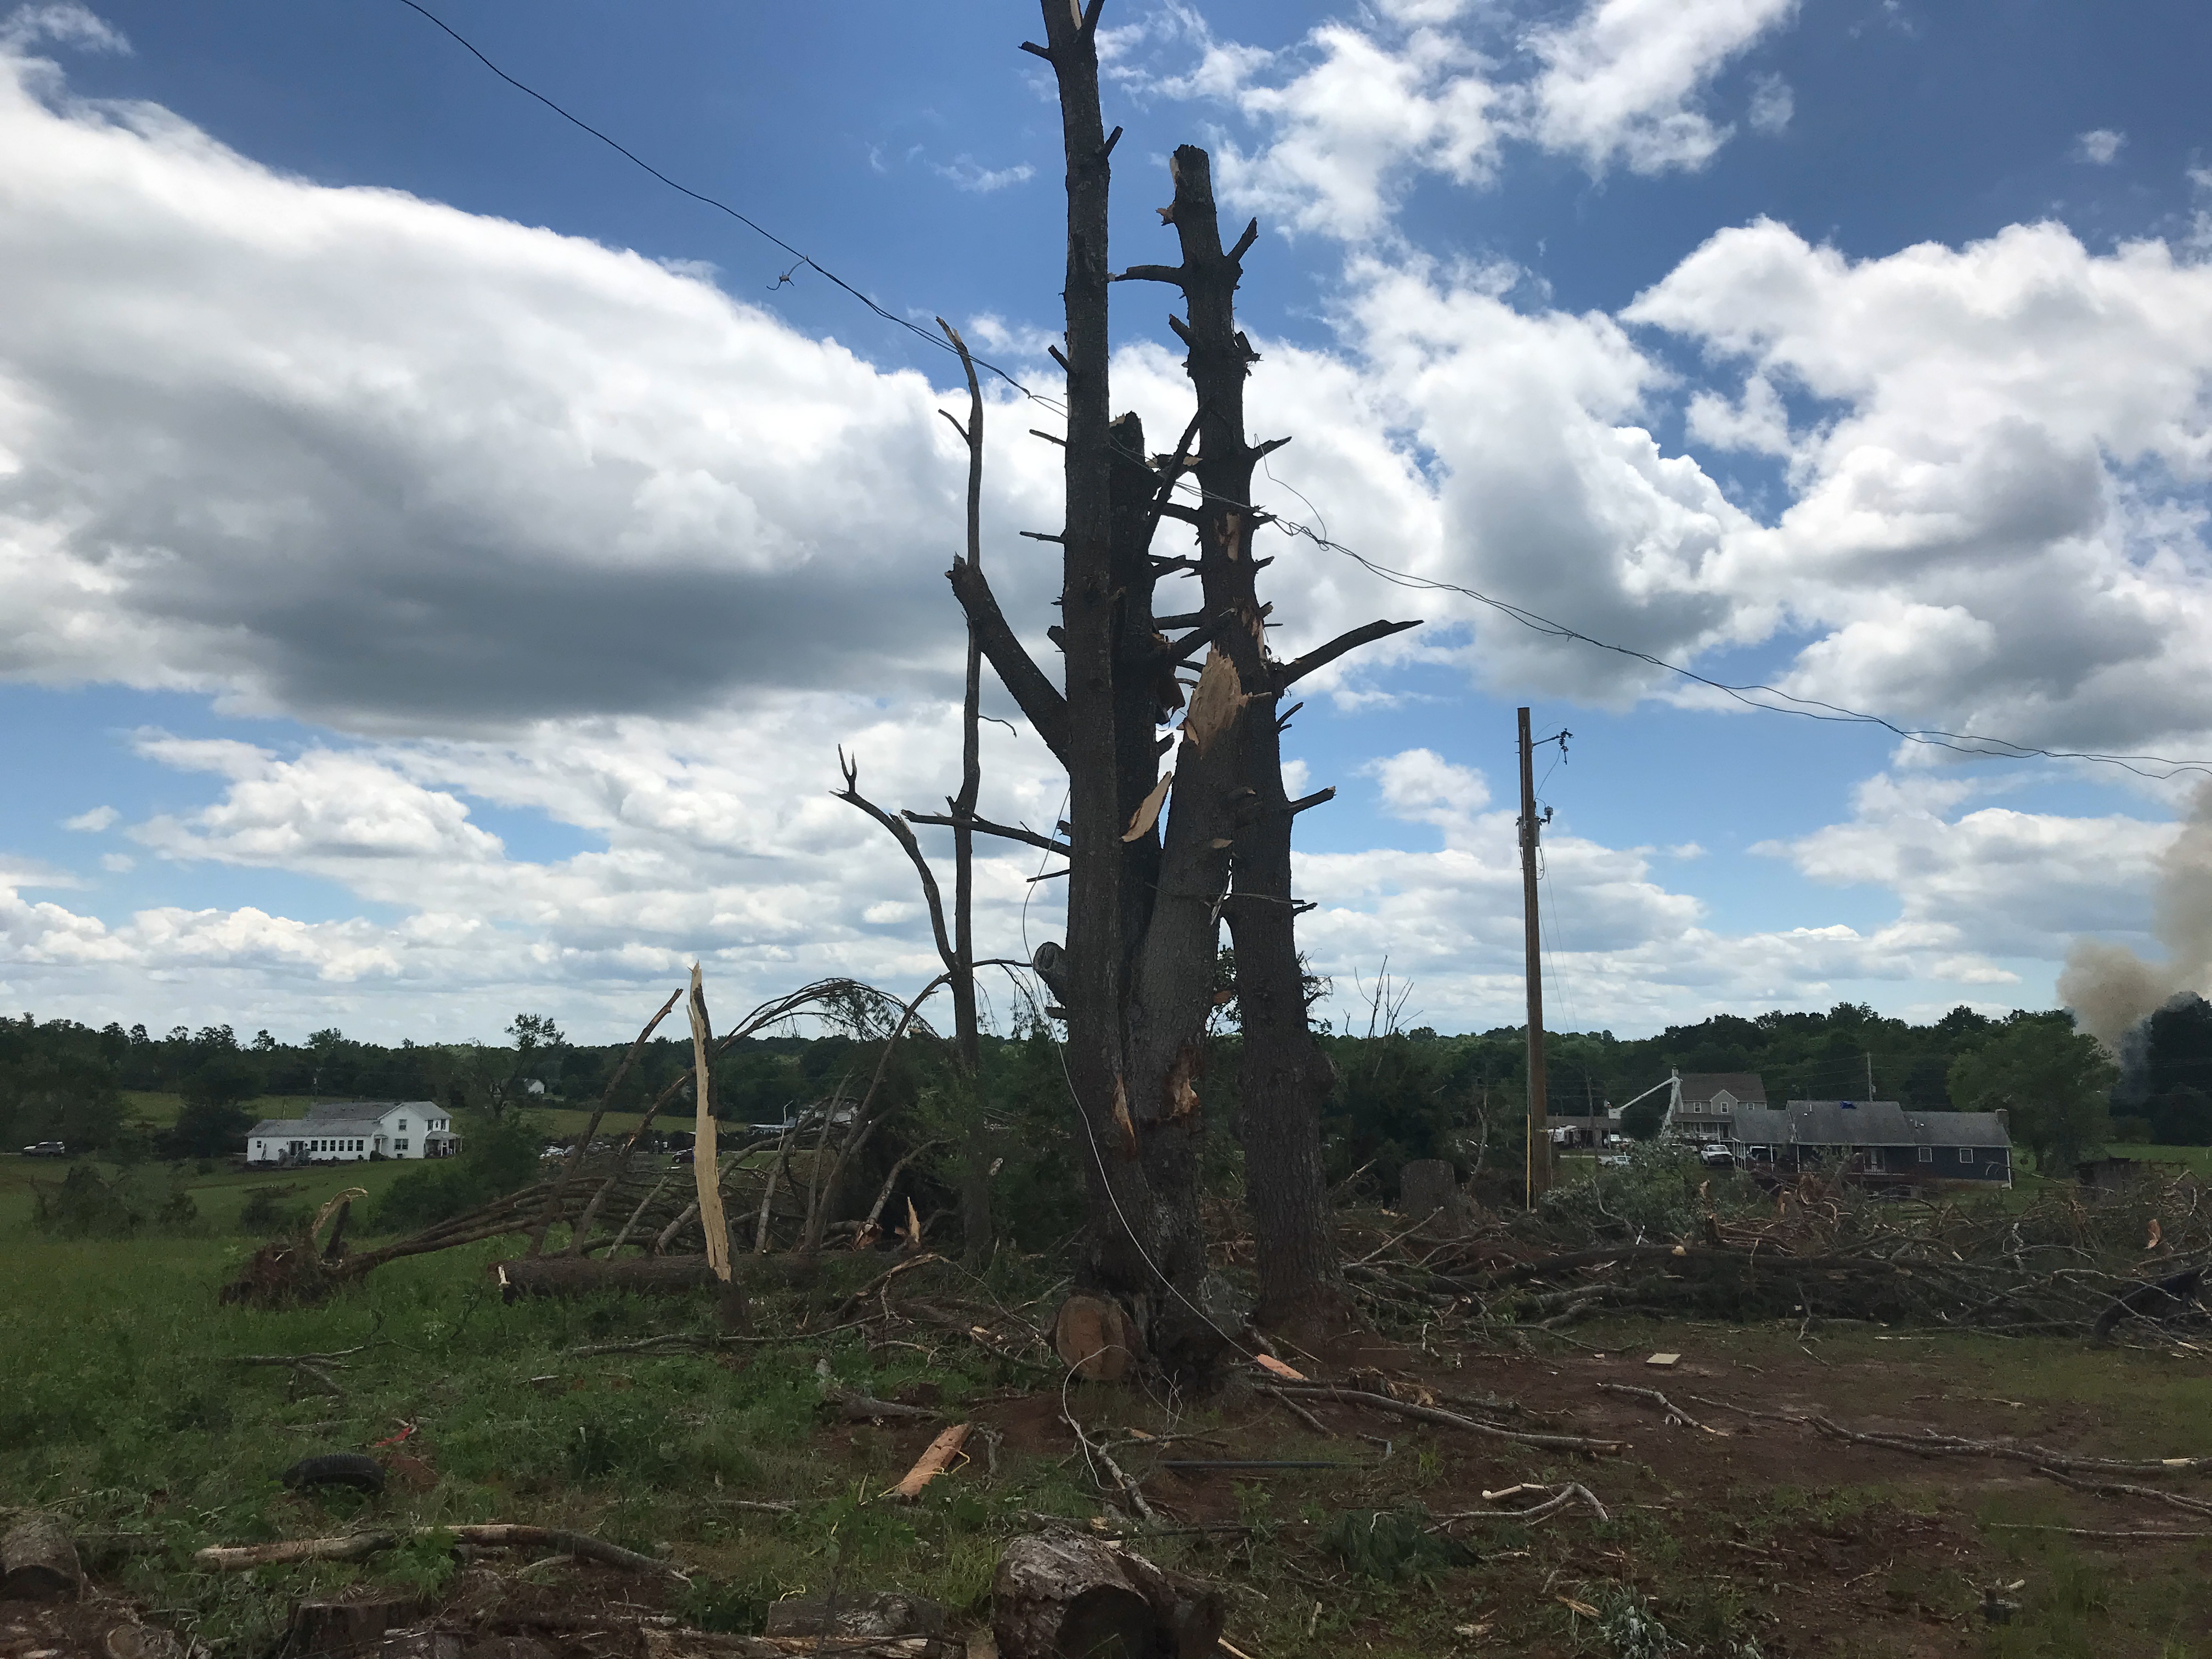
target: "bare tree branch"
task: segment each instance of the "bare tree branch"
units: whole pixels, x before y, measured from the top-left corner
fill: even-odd
[[[857,760],[848,760],[841,745],[838,751],[840,765],[847,787],[833,794],[866,813],[888,830],[904,849],[919,875],[932,921],[936,947],[949,972],[957,972],[958,960],[948,934],[942,898],[935,877],[910,827],[905,822],[870,801],[857,790]]]
[[[1073,852],[1068,844],[1021,827],[1003,825],[968,814],[964,818],[950,815],[924,814],[907,810],[902,815],[910,823],[958,829],[964,824],[975,831],[1028,844],[1044,850],[1065,855]]]
[[[1011,628],[980,568],[964,560],[955,562],[947,577],[975,634],[981,648],[1036,732],[1063,764],[1068,762],[1069,717],[1066,697],[1036,664]]]
[[[1402,622],[1376,621],[1355,629],[1281,666],[1276,676],[1279,688],[1285,688],[1347,653],[1371,642],[1420,625],[1419,619]]]

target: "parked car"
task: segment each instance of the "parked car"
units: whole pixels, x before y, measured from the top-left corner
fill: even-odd
[[[59,1140],[46,1140],[26,1146],[22,1150],[22,1156],[34,1158],[65,1158],[69,1156],[66,1144]]]
[[[1701,1163],[1710,1167],[1733,1168],[1735,1161],[1733,1152],[1727,1146],[1715,1143],[1701,1146],[1698,1154]]]
[[[1595,1162],[1600,1167],[1628,1168],[1632,1161],[1627,1153],[1600,1154]]]
[[[672,1154],[672,1164],[677,1166],[690,1166],[695,1164],[695,1152],[694,1148],[687,1147]]]

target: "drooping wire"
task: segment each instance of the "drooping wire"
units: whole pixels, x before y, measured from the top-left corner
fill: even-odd
[[[772,286],[778,289],[791,283],[792,273],[803,265],[860,302],[878,318],[908,331],[939,350],[957,356],[951,343],[910,319],[890,310],[802,251],[727,203],[678,181],[611,137],[501,68],[473,43],[416,0],[398,0],[444,33],[502,81],[607,146],[666,186],[688,198],[725,214],[791,256],[796,263]],[[1004,368],[971,352],[969,360],[1026,397],[1065,415],[1065,410],[1052,399],[1031,390]]]
[[[1909,743],[1989,758],[2065,760],[2116,766],[2145,778],[2167,779],[2186,771],[2212,775],[2212,761],[2178,761],[2164,757],[2050,749],[1985,734],[1903,726],[1883,716],[1791,694],[1767,684],[1729,684],[1633,647],[1614,644],[1469,586],[1393,569],[1298,520],[1267,514],[1265,520],[1288,534],[1349,559],[1382,580],[1412,590],[1455,593],[1487,607],[1538,633],[1624,657],[1720,693],[1751,708],[1830,722],[1873,726]],[[607,134],[504,70],[418,0],[398,0],[447,34],[501,80],[607,146],[669,188],[730,216],[783,252],[853,298],[879,319],[906,331],[933,349],[957,355],[951,343],[884,306],[732,205],[677,181]],[[1065,404],[1030,388],[1006,369],[982,357],[971,358],[975,364],[1028,399],[1065,416]],[[1186,478],[1176,481],[1176,490],[1247,512],[1262,510],[1208,490]],[[2163,773],[2146,770],[2147,765],[2166,768]]]

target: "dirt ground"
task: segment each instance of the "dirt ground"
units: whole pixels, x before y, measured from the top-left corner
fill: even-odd
[[[985,1431],[931,1501],[999,1504],[972,1542],[985,1561],[1008,1527],[1049,1522],[1024,1509],[1054,1469],[1060,1493],[1105,1492],[1109,1505],[1057,1500],[1074,1524],[1129,1534],[1129,1547],[1227,1588],[1230,1644],[1254,1659],[1301,1654],[1589,1656],[2089,1656],[2106,1659],[2185,1659],[2212,1651],[2212,1470],[2089,1475],[2142,1487],[2142,1495],[2102,1497],[2062,1486],[2027,1461],[1993,1455],[1929,1455],[1842,1442],[1798,1419],[1821,1416],[1856,1432],[2025,1442],[2070,1455],[2151,1460],[2212,1455],[2212,1352],[1835,1328],[1626,1323],[1492,1348],[1365,1344],[1290,1359],[1313,1374],[1529,1430],[1619,1442],[1596,1455],[1522,1444],[1334,1401],[1306,1401],[1322,1433],[1265,1393],[1257,1367],[1207,1398],[1104,1384],[1000,1391],[962,1413]],[[644,1651],[643,1625],[698,1613],[665,1582],[528,1553],[480,1553],[424,1601],[422,1622],[447,1632],[422,1659],[604,1659]],[[824,1425],[806,1455],[860,1495],[842,1529],[851,1591],[902,1587],[914,1555],[869,1556],[858,1546],[876,1488],[923,1449],[933,1424]],[[71,1608],[0,1603],[0,1659],[163,1659],[108,1653],[107,1633],[135,1615],[118,1600],[100,1598]],[[734,1582],[793,1523],[763,1490],[754,1505],[708,1502],[665,1549],[693,1571]],[[1413,1511],[1466,1550],[1417,1562],[1393,1581],[1362,1569],[1343,1549],[1345,1517]],[[1110,1447],[1156,1512],[1144,1538],[1107,1481],[1090,1478],[1062,1407]],[[1460,1513],[1516,1509],[1567,1481],[1586,1487],[1605,1515],[1579,1503],[1533,1526]],[[979,1595],[951,1620],[981,1654],[988,1611]],[[579,1368],[574,1386],[622,1389],[626,1361]],[[1177,1468],[1203,1460],[1322,1462],[1320,1468]],[[1658,1401],[1607,1388],[1660,1391],[1692,1422],[1673,1420]],[[434,1437],[407,1454],[434,1463]]]

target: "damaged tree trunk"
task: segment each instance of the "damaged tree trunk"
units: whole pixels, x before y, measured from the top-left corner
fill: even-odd
[[[1174,202],[1162,216],[1176,231],[1182,257],[1179,267],[1136,266],[1121,279],[1166,282],[1182,289],[1188,319],[1169,319],[1189,349],[1185,364],[1197,398],[1196,528],[1204,611],[1242,699],[1240,775],[1233,781],[1232,889],[1224,908],[1234,939],[1237,993],[1243,1036],[1239,1124],[1261,1292],[1256,1318],[1264,1325],[1322,1322],[1348,1309],[1347,1295],[1330,1239],[1319,1131],[1321,1109],[1335,1079],[1333,1066],[1310,1035],[1303,966],[1297,946],[1291,856],[1295,814],[1333,798],[1333,787],[1291,802],[1283,785],[1279,698],[1299,678],[1358,646],[1416,624],[1377,623],[1353,630],[1290,665],[1273,662],[1266,646],[1267,606],[1258,600],[1254,533],[1270,517],[1251,506],[1255,466],[1288,438],[1249,445],[1244,428],[1244,384],[1258,356],[1235,322],[1235,293],[1259,226],[1254,219],[1231,249],[1223,250],[1206,152],[1186,144],[1173,154]]]
[[[1052,64],[1059,85],[1066,169],[1066,428],[1060,625],[1047,631],[1064,655],[1064,693],[1030,659],[974,560],[957,562],[950,575],[978,646],[1070,775],[1066,843],[975,821],[973,828],[1064,850],[1069,859],[1066,944],[1041,946],[1035,963],[1066,1024],[1066,1066],[1080,1123],[1088,1207],[1077,1289],[1128,1308],[1151,1352],[1175,1370],[1206,1370],[1231,1340],[1200,1309],[1206,1259],[1197,1203],[1203,1121],[1199,1093],[1223,915],[1234,928],[1245,1025],[1248,1182],[1260,1241],[1265,1316],[1283,1321],[1342,1306],[1321,1175],[1318,1110],[1333,1074],[1310,1036],[1294,931],[1289,852],[1292,817],[1330,792],[1293,804],[1282,789],[1277,699],[1295,679],[1360,644],[1409,624],[1372,623],[1288,665],[1268,659],[1250,542],[1261,516],[1249,504],[1255,450],[1243,437],[1243,382],[1254,354],[1234,325],[1233,294],[1256,223],[1229,253],[1221,250],[1204,151],[1177,151],[1175,221],[1184,242],[1182,267],[1142,267],[1124,275],[1176,283],[1189,299],[1190,320],[1170,319],[1188,344],[1200,408],[1174,454],[1147,458],[1138,418],[1109,419],[1107,237],[1111,137],[1102,130],[1095,33],[1101,1],[1041,0],[1048,43],[1024,47]],[[1202,608],[1184,617],[1156,617],[1153,586],[1170,570],[1201,576]],[[1167,517],[1198,528],[1197,558],[1155,558],[1151,543]],[[1182,671],[1204,659],[1178,735],[1158,735],[1185,700]],[[1175,500],[1193,471],[1200,485],[1197,509]],[[1173,770],[1161,775],[1158,758],[1172,746]]]

